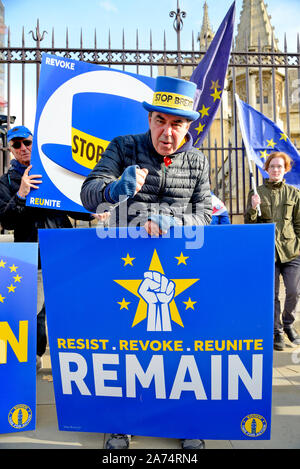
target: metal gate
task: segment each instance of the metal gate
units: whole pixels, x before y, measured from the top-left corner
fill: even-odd
[[[236,92],[241,98],[275,121],[280,121],[284,131],[296,145],[300,145],[300,44],[298,36],[296,53],[288,53],[286,40],[283,53],[275,49],[274,42],[271,47],[261,47],[258,38],[258,47],[253,50],[248,47],[246,40],[243,51],[232,50],[230,59],[226,84],[219,112],[201,149],[208,158],[210,165],[210,174],[212,188],[216,195],[226,203],[229,212],[234,221],[244,213],[250,182],[248,165],[237,122],[237,114],[233,97]],[[11,46],[10,31],[8,30],[6,45],[0,48],[0,66],[4,78],[7,107],[0,117],[0,132],[2,143],[0,169],[1,174],[8,168],[9,157],[6,151],[6,135],[7,125],[13,125],[12,100],[16,93],[20,100],[20,110],[19,121],[26,126],[27,102],[27,87],[33,90],[31,105],[35,105],[38,89],[42,53],[55,54],[59,56],[106,66],[148,76],[165,75],[178,76],[188,79],[206,52],[197,50],[193,35],[190,50],[181,50],[180,41],[180,30],[183,22],[177,12],[173,12],[175,17],[174,26],[177,36],[177,50],[167,50],[165,34],[161,50],[153,49],[151,31],[149,38],[149,46],[146,50],[139,47],[139,36],[136,32],[136,45],[134,49],[126,49],[126,39],[123,31],[121,48],[116,49],[112,48],[110,34],[105,48],[98,44],[96,30],[94,37],[94,44],[92,48],[85,48],[82,31],[80,37],[80,48],[69,48],[68,29],[66,33],[65,46],[57,47],[55,43],[55,33],[53,28],[49,47],[44,46],[46,31],[40,31],[39,22],[31,33],[35,47],[26,47],[24,28],[20,47]],[[17,77],[19,89],[17,92],[14,83]],[[256,172],[257,183],[260,183],[260,175]],[[28,82],[28,68],[30,73]]]

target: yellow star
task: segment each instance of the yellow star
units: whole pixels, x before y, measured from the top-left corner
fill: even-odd
[[[181,253],[179,257],[177,257],[175,256],[176,259],[178,259],[178,264],[176,265],[178,265],[182,264],[187,265],[186,263],[186,259],[190,258],[188,257],[190,256],[184,256],[182,252]]]
[[[9,292],[14,292],[16,288],[17,287],[12,285],[12,284],[8,287],[7,287]]]
[[[262,151],[264,152],[260,151],[261,155],[260,158],[262,159],[263,158],[267,158],[268,156],[267,150]]]
[[[282,133],[280,134],[281,136],[280,140],[288,141],[287,140],[288,138],[286,134]]]
[[[217,89],[222,87],[219,85],[219,79],[215,81],[212,81],[211,79],[212,85],[210,89]]]
[[[222,90],[218,91],[217,88],[215,88],[214,93],[213,93],[209,96],[212,96],[214,99],[214,103],[217,99],[221,99],[221,96]]]
[[[15,270],[19,267],[17,265],[16,267],[13,263],[13,265],[8,268],[10,268],[10,272],[17,272],[17,270]]]
[[[206,108],[203,103],[202,109],[197,112],[200,112],[201,114],[201,118],[203,118],[205,116],[209,116],[208,110],[211,108],[209,107]]]
[[[6,268],[5,267],[6,262],[4,262],[2,258],[0,262],[0,267]]]
[[[138,293],[139,288],[144,279],[123,279],[121,280],[113,280],[118,284],[139,298],[139,303],[136,312],[132,327],[136,326],[139,323],[147,317],[148,304],[147,304]],[[171,319],[176,323],[182,327],[184,327],[176,304],[174,298],[176,297],[188,288],[197,282],[200,279],[171,279],[175,284],[175,294],[173,299],[169,304]],[[148,270],[158,272],[164,275],[164,271],[162,267],[161,263],[156,250],[154,250],[150,265]]]
[[[268,144],[267,146],[270,147],[274,148],[276,144],[273,140],[272,138],[271,140],[267,140]]]
[[[16,282],[20,282],[22,278],[23,277],[20,277],[17,273],[17,276],[13,277],[15,281]]]
[[[125,309],[129,310],[128,309],[128,305],[130,304],[130,302],[126,302],[125,299],[126,298],[123,298],[122,302],[117,302],[120,306],[120,310]]]
[[[195,301],[193,302],[189,296],[189,300],[187,302],[183,302],[186,306],[186,310],[190,308],[194,310],[194,304],[198,303]]]
[[[135,258],[129,256],[129,254],[127,254],[126,258],[122,258],[123,261],[124,259],[124,266],[129,265],[133,266],[132,262]]]
[[[0,293],[0,302],[3,303],[4,303],[5,297],[3,297]]]
[[[199,121],[199,126],[194,129],[198,131],[197,132],[198,134],[202,132],[203,132],[205,125],[206,124],[201,124]]]

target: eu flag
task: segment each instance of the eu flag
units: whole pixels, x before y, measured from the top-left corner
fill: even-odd
[[[293,161],[293,165],[291,171],[284,176],[287,183],[300,189],[300,156],[297,149],[293,144],[288,137],[274,122],[258,111],[253,108],[248,104],[240,100],[236,94],[236,100],[241,131],[248,157],[256,164],[264,178],[269,178],[268,174],[263,169],[265,161],[271,153],[278,151],[287,153]]]
[[[193,145],[197,148],[199,148],[207,134],[216,114],[220,104],[225,81],[233,38],[235,11],[235,3],[234,1],[218,30],[204,57],[192,74],[190,81],[196,83],[197,87],[194,109],[200,113],[200,118],[192,123],[190,129],[193,139]]]
[[[194,438],[248,440],[270,439],[273,339],[274,239],[275,228],[273,224],[204,226],[205,242],[201,248],[191,249],[187,245],[202,238],[202,227],[174,227],[167,237],[152,238],[144,235],[145,229],[125,228],[49,229],[39,230],[47,318],[58,423],[60,431],[115,433],[154,436],[164,438]],[[249,295],[249,285],[254,275],[265,280],[256,287],[255,295]],[[264,258],[259,264],[256,258]]]

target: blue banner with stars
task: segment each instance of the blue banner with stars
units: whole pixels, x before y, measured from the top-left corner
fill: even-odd
[[[228,12],[213,39],[213,40],[203,58],[189,80],[197,84],[197,90],[193,108],[200,113],[200,118],[191,124],[190,129],[193,139],[193,145],[199,149],[209,130],[220,105],[222,97],[231,49],[234,29],[235,9],[235,1]]]
[[[37,266],[38,248],[36,243],[0,243],[0,384],[0,433],[7,433],[34,430],[36,422],[36,328],[37,304]]]
[[[249,157],[256,165],[264,178],[269,178],[268,174],[264,169],[264,164],[269,155],[274,152],[283,152],[288,154],[293,161],[292,169],[284,175],[287,183],[300,189],[300,156],[298,151],[285,133],[272,121],[264,115],[243,101],[236,95],[236,100],[239,112],[238,115],[243,138],[245,146],[250,153]]]
[[[202,227],[176,227],[161,238],[149,238],[144,230],[103,228],[72,230],[39,230],[52,369],[59,429],[63,431],[81,431],[179,438],[236,439],[270,439],[271,408],[273,332],[274,225],[228,225],[204,227],[204,246],[193,249],[189,243],[201,235]],[[255,287],[255,294],[248,294],[254,277],[265,279]]]

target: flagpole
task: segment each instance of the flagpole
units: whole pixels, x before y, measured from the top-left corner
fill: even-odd
[[[257,190],[256,184],[253,171],[253,160],[251,157],[251,151],[249,146],[243,121],[242,117],[242,113],[240,107],[239,97],[237,93],[235,95],[235,100],[237,105],[239,121],[241,132],[245,147],[248,160],[250,175],[252,185],[253,189],[255,195],[258,195]],[[260,205],[257,205],[258,215],[261,216],[261,212]]]

